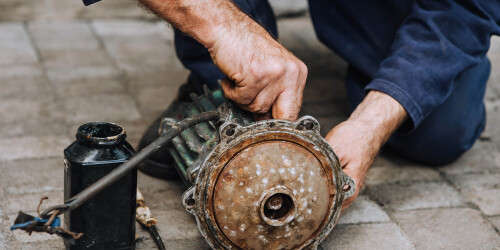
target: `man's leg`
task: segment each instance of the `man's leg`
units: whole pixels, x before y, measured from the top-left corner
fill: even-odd
[[[455,80],[456,87],[444,103],[443,103],[420,124],[415,130],[408,134],[393,134],[386,144],[387,149],[411,160],[431,165],[441,165],[449,163],[457,159],[460,155],[471,147],[485,128],[486,114],[483,100],[491,67],[489,61],[486,57],[481,63],[461,73]],[[364,95],[364,86],[371,80],[350,66],[346,81],[346,87],[352,110],[362,101]]]
[[[201,93],[201,87],[204,83],[211,89],[217,87],[217,80],[221,79],[225,77],[222,73],[213,63],[209,53],[206,48],[194,39],[175,29],[175,46],[178,57],[182,63],[191,73],[188,86],[191,91]],[[234,0],[234,2],[242,11],[246,13],[259,23],[271,34],[277,38],[277,30],[276,21],[272,10],[267,0]]]

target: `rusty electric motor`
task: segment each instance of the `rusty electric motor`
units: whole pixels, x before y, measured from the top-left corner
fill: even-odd
[[[344,174],[337,158],[331,147],[320,135],[320,125],[313,117],[305,116],[294,122],[279,120],[255,121],[248,114],[226,102],[218,109],[222,118],[216,123],[202,123],[183,132],[173,140],[168,151],[176,161],[176,168],[189,188],[183,195],[183,203],[187,211],[195,216],[200,231],[213,249],[315,249],[332,230],[339,217],[342,202],[354,193],[354,184],[350,177]],[[193,98],[194,104],[186,108],[187,115],[212,110],[224,102],[223,95],[220,90],[214,92],[206,91],[205,95]],[[177,121],[170,118],[164,118],[160,132],[165,131]]]

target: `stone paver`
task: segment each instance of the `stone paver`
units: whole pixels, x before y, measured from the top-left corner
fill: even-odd
[[[494,226],[496,227],[497,232],[500,231],[500,216],[496,216],[498,217],[493,217],[489,218],[489,220],[493,225]]]
[[[40,22],[31,22],[29,25],[29,29],[34,39],[36,46],[42,51],[46,51],[53,50],[57,51],[64,50],[91,50],[99,48],[99,42],[93,34],[91,29],[86,21],[46,22],[38,21]]]
[[[37,100],[37,98],[29,98],[25,98],[13,99],[3,98],[0,102],[0,116],[2,117],[3,123],[17,123],[26,122],[30,120],[51,120],[53,121],[62,118],[62,113],[56,102],[51,98],[45,98]]]
[[[495,171],[500,171],[500,151],[494,143],[488,142],[477,141],[473,147],[468,151],[463,154],[457,161],[448,165],[439,168],[439,170],[447,174],[456,174],[477,173],[481,173]]]
[[[39,158],[52,157],[56,156],[61,157],[61,153],[64,148],[69,145],[70,142],[66,136],[32,136],[28,137],[19,137],[4,139],[0,139],[0,160],[11,160],[24,159]]]
[[[200,237],[196,238],[187,240],[165,240],[164,243],[167,250],[182,250],[203,249],[210,249],[209,245],[206,242],[204,238]],[[150,236],[145,234],[144,239],[143,241],[137,243],[137,249],[155,249],[157,248],[155,244],[151,239],[150,241]]]
[[[92,25],[98,35],[105,38],[108,37],[120,37],[124,38],[135,37],[140,37],[157,35],[162,32],[154,21],[139,20],[125,19],[98,19],[92,21]],[[163,27],[166,28],[166,26]]]
[[[483,213],[487,215],[500,215],[500,203],[499,199],[500,195],[500,189],[491,189],[493,190],[473,191],[464,194],[465,198],[471,201],[478,206]]]
[[[35,159],[24,159],[13,161],[4,161],[0,162],[0,167],[3,171],[2,175],[0,175],[0,181],[4,187],[5,194],[20,195],[27,193],[58,191],[63,191],[63,180],[62,171],[64,167],[63,160],[59,157],[51,157],[53,158]],[[32,174],[36,173],[36,178],[26,178]]]
[[[46,196],[50,198],[44,201],[41,209],[60,204],[63,202],[63,194],[62,190],[58,191],[45,191],[41,188],[39,191],[30,193],[14,194],[10,194],[5,191],[5,213],[9,216],[8,221],[13,222],[18,211],[23,211],[29,213],[36,213],[36,209],[42,196]]]
[[[33,136],[58,135],[64,131],[63,112],[59,104],[56,102],[53,90],[49,84],[44,78],[28,77],[15,77],[7,80],[0,80],[0,116],[3,118],[0,126],[0,133],[4,139],[9,137],[24,136]]]
[[[56,93],[58,97],[62,98],[82,96],[109,94],[126,94],[126,89],[125,85],[121,79],[94,79],[90,80],[59,82],[54,82],[53,85]]]
[[[426,208],[451,207],[460,206],[462,205],[462,200],[458,192],[450,185],[444,182],[421,182],[417,183],[413,183],[408,185],[394,185],[390,184],[377,186],[371,189],[375,197],[384,204],[384,205],[396,210],[408,210]]]
[[[66,118],[67,122],[76,123],[80,123],[88,121],[106,120],[107,121],[123,121],[140,119],[141,116],[131,96],[127,94],[110,94],[106,95],[100,94],[98,95],[71,97],[65,98],[64,101],[67,114]]]
[[[5,249],[7,248],[6,239],[5,241],[5,236],[2,234],[0,234],[0,248]]]
[[[41,208],[61,203],[63,195],[63,178],[62,151],[73,141],[76,130],[83,122],[111,120],[126,128],[129,143],[136,147],[143,132],[174,98],[178,88],[186,79],[188,73],[174,55],[172,28],[135,5],[135,1],[106,0],[85,9],[80,1],[54,0],[25,1],[15,0],[0,1],[0,149],[0,249],[64,249],[62,241],[56,237],[40,234],[28,235],[22,232],[10,232],[9,228],[19,210],[34,214],[41,195],[50,196]],[[489,82],[486,103],[488,122],[486,131],[478,142],[456,162],[439,168],[428,168],[384,153],[377,158],[366,180],[366,187],[356,201],[344,212],[332,235],[321,245],[322,249],[479,249],[494,249],[500,246],[499,176],[500,172],[500,69],[500,39],[494,37],[489,57],[492,62],[492,76]],[[312,115],[320,121],[323,135],[348,117],[349,110],[343,81],[347,64],[318,41],[309,16],[279,19],[280,41],[306,63],[310,73],[304,95],[303,115]],[[182,182],[161,180],[139,173],[138,184],[152,212],[159,220],[158,229],[168,249],[209,249],[196,226],[194,218],[183,209],[180,199],[185,187]],[[276,13],[283,16],[300,14],[306,7],[305,0],[270,0]],[[155,246],[148,233],[138,225],[138,238],[137,249],[151,249]]]
[[[415,245],[419,249],[493,249],[500,247],[500,239],[497,234],[493,229],[481,216],[479,211],[467,208],[443,208],[441,209],[419,210],[414,211],[398,212],[393,215]]]
[[[465,199],[473,203],[480,208],[483,213],[487,215],[500,215],[500,174],[489,174],[485,175],[477,174],[471,174],[469,175],[459,175],[451,176],[450,178],[453,183],[458,186],[463,195]]]
[[[48,51],[41,50],[41,54],[44,64],[47,68],[54,69],[60,69],[58,68],[68,69],[85,66],[107,66],[111,64],[111,59],[108,58],[104,51],[100,49],[86,50],[78,50],[67,49],[63,50],[46,50]]]
[[[156,114],[162,112],[167,108],[168,104],[164,100],[173,100],[177,96],[177,92],[172,90],[172,87],[168,86],[152,86],[150,87],[138,88],[136,97],[139,107],[144,114],[152,113]]]
[[[21,243],[19,242],[9,242],[8,248],[6,249],[14,249],[33,250],[61,250],[65,249],[64,246],[63,242],[59,239],[58,239],[51,237],[52,238],[42,241]],[[15,238],[13,237],[13,239],[17,239]]]
[[[163,210],[155,211],[155,216],[162,218],[163,223],[157,224],[158,229],[162,238],[167,241],[169,240],[173,240],[192,239],[201,237],[201,233],[197,230],[193,230],[193,228],[197,228],[195,219],[192,215],[185,212],[185,210],[175,209],[169,210]]]
[[[19,99],[20,97],[24,98],[35,99],[44,99],[51,96],[51,88],[47,88],[48,85],[46,79],[40,76],[36,77],[14,77],[10,79],[0,80],[0,87],[2,91],[0,93],[0,97],[2,101],[8,99]],[[33,70],[32,68],[27,70]]]
[[[343,212],[338,223],[339,224],[354,224],[374,222],[386,222],[390,221],[390,219],[386,212],[381,209],[376,203],[372,201],[366,196],[360,195],[350,206],[345,212]]]
[[[86,80],[87,81],[92,81],[98,79],[113,79],[121,76],[121,71],[111,65],[107,66],[99,65],[96,66],[90,65],[87,66],[54,68],[47,68],[47,75],[50,80],[54,82],[69,82]]]
[[[0,190],[0,224],[1,226],[4,221],[4,203],[4,191],[2,190]],[[3,174],[4,172],[4,171],[1,167],[0,169],[0,174]],[[0,162],[0,166],[4,165],[3,164],[3,162]],[[0,232],[2,232],[4,228],[2,228],[1,227]]]
[[[414,249],[414,247],[402,230],[394,223],[382,223],[380,224],[343,225],[339,225],[335,228],[330,236],[322,244],[322,249],[367,249],[396,249],[400,250],[407,249]]]
[[[25,79],[28,78],[30,79],[43,77],[44,72],[39,64],[33,63],[27,63],[29,64],[13,65],[2,65],[0,68],[0,79],[3,84],[7,83],[13,80]]]
[[[31,42],[25,31],[24,27],[22,23],[9,23],[3,24],[3,22],[0,26],[0,50],[2,53],[0,59],[0,65],[11,64],[34,63],[38,61],[36,53],[34,49],[31,45]]]
[[[401,165],[392,164],[388,165],[378,166],[374,166],[370,169],[365,181],[365,185],[374,185],[394,183],[404,183],[418,181],[437,181],[441,179],[437,171],[429,167],[414,165]]]
[[[180,180],[176,181],[168,181],[168,182],[154,178],[144,174],[140,173],[138,175],[138,186],[141,192],[144,196],[146,200],[148,205],[152,210],[155,215],[157,210],[168,210],[172,209],[183,210],[183,207],[180,201],[183,193],[186,187]],[[166,197],[160,199],[157,197]]]

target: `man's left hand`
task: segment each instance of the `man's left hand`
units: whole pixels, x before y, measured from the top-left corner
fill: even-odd
[[[330,131],[326,138],[327,142],[331,145],[337,156],[343,168],[344,173],[351,177],[356,185],[355,194],[343,202],[343,209],[350,205],[358,195],[360,191],[367,173],[373,161],[379,150],[378,146],[380,143],[373,140],[377,140],[371,135],[377,131],[369,131],[364,124],[356,121],[349,121],[349,120],[340,124]]]
[[[356,190],[353,196],[343,202],[343,209],[347,208],[355,199],[361,190],[366,175],[380,149],[390,136],[401,124],[406,119],[407,114],[403,107],[398,102],[388,95],[377,91],[370,91],[361,104],[357,107],[348,120],[338,125],[329,132],[325,139],[330,144],[337,155],[344,172],[352,178],[356,186]]]

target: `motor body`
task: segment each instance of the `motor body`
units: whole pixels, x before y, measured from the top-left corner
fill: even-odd
[[[189,188],[183,196],[183,203],[187,211],[195,216],[200,231],[212,248],[219,249],[315,249],[319,244],[331,231],[339,218],[342,202],[354,193],[354,184],[350,177],[344,174],[337,158],[331,147],[320,135],[320,125],[313,117],[305,116],[294,122],[280,120],[254,121],[251,114],[238,108],[227,101],[218,109],[221,117],[218,122],[199,124],[190,131],[185,131],[172,142],[169,151],[175,160],[176,168]],[[218,93],[208,92],[195,99],[195,103],[189,108],[198,112],[207,111],[212,105],[207,104],[219,97]],[[169,129],[177,121],[170,118],[164,118],[160,133]]]

